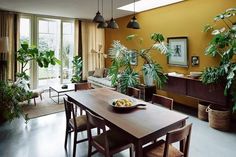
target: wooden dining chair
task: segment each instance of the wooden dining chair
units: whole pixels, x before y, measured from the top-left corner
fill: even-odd
[[[89,144],[88,153],[88,157],[92,157],[90,156],[97,152],[92,152],[92,147],[96,148],[96,150],[103,154],[106,157],[112,157],[112,155],[119,152],[129,148],[130,150],[130,157],[133,157],[133,144],[126,140],[126,138],[119,132],[111,129],[111,130],[106,131],[105,122],[103,118],[97,116],[86,110],[86,113],[88,121],[87,125]],[[96,136],[92,136],[91,127],[94,126],[95,126],[102,130],[104,132],[101,134]]]
[[[91,84],[92,83],[84,82],[82,83],[76,83],[75,86],[75,91],[82,90],[87,90],[92,89]],[[84,114],[83,113],[83,111],[80,107],[80,115]],[[76,106],[76,110],[77,112],[77,108]]]
[[[166,136],[166,141],[162,140],[159,141],[144,148],[143,153],[145,154],[142,156],[147,157],[188,157],[189,148],[192,124],[190,124],[186,126],[185,127],[168,132]],[[175,143],[175,142],[179,142],[180,144],[179,150],[170,144]]]
[[[141,90],[137,88],[133,87],[127,87],[127,95],[134,97],[138,99],[142,98],[141,97]]]
[[[160,105],[165,107],[171,110],[173,110],[173,99],[172,98],[168,98],[168,97],[156,94],[153,94],[152,99],[152,103],[155,104],[155,103],[160,104]]]
[[[75,86],[75,91],[80,90],[85,90],[92,89],[91,84],[92,83],[85,82],[83,83],[76,83]]]
[[[80,132],[87,130],[87,119],[86,115],[76,116],[74,106],[75,105],[71,102],[70,102],[64,98],[65,113],[66,117],[66,128],[65,141],[64,146],[66,150],[67,148],[67,143],[68,135],[72,132],[74,132],[73,149],[73,157],[75,157],[76,153],[76,144],[88,140],[88,138],[82,139],[78,141],[77,140],[77,133]]]

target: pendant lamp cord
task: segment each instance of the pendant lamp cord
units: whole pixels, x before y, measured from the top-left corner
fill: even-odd
[[[135,15],[135,0],[134,1],[134,17]]]
[[[103,0],[102,1],[102,17],[103,15]]]
[[[98,1],[98,12],[99,10],[99,0]]]
[[[111,5],[112,13],[112,19],[113,17],[113,0],[112,1]]]

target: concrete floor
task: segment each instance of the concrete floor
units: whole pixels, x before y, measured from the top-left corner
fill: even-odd
[[[62,112],[30,120],[28,124],[25,124],[23,119],[17,119],[10,123],[5,123],[0,126],[0,157],[67,157],[71,156],[71,149],[72,148],[68,147],[68,153],[64,149],[65,120],[64,112]],[[188,118],[187,123],[193,123],[193,126],[191,140],[189,156],[192,157],[236,157],[236,132],[223,132],[213,129],[209,127],[207,122],[202,121],[196,118],[196,111],[186,108],[179,106],[174,109],[176,109],[189,115],[189,120]],[[85,142],[77,145],[77,157],[87,157],[87,142]],[[117,157],[128,157],[128,151],[124,151],[114,156]],[[85,131],[84,133],[80,134],[79,138],[87,136]],[[94,157],[98,157],[103,155],[97,154]]]

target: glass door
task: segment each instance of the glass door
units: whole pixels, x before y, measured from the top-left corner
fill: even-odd
[[[61,20],[56,19],[40,18],[38,20],[38,32],[37,36],[38,46],[39,51],[43,52],[47,50],[53,50],[55,53],[55,57],[59,58],[60,60],[60,56],[61,34],[61,30],[60,26],[61,24]],[[38,78],[38,87],[41,88],[48,89],[49,86],[62,83],[61,82],[61,70],[60,65],[57,65],[53,66],[51,65],[47,68],[42,68],[38,67]]]
[[[73,72],[73,67],[72,62],[74,54],[74,22],[68,21],[63,21],[62,24],[62,52],[61,56],[62,66],[62,83],[70,83],[70,80],[72,76]]]

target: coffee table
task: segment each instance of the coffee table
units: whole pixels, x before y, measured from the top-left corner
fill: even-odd
[[[59,104],[60,100],[59,102],[59,97],[63,95],[66,95],[64,94],[60,94],[62,93],[71,92],[69,91],[74,91],[74,84],[67,84],[68,87],[66,89],[62,89],[63,84],[59,84],[61,85],[57,85],[49,86],[49,97],[55,102]],[[54,95],[52,96],[51,92],[54,91],[58,94],[56,95]],[[53,97],[57,97],[57,101],[54,100]]]

